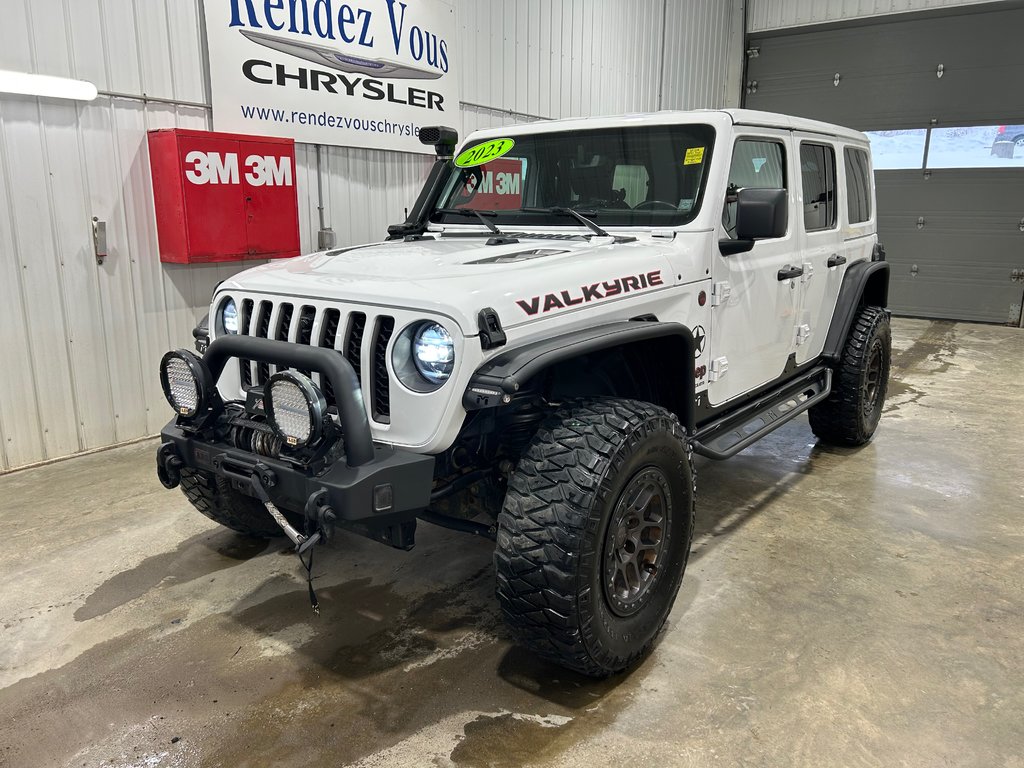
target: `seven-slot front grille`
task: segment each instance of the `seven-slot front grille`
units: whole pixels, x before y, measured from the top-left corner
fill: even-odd
[[[365,353],[367,370],[371,372],[369,400],[373,419],[381,423],[390,423],[390,379],[387,368],[387,350],[396,325],[393,317],[382,315],[368,319],[364,312],[345,313],[336,308],[319,308],[309,305],[296,305],[286,302],[278,304],[268,300],[243,299],[241,303],[239,334],[335,349],[345,355],[360,382],[364,368],[363,342],[369,326],[374,334]],[[243,388],[264,385],[278,367],[240,359],[240,380]],[[335,394],[329,380],[314,374],[329,406],[336,405]]]

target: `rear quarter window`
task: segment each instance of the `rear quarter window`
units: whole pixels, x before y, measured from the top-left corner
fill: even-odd
[[[850,224],[862,223],[870,220],[872,214],[871,205],[872,200],[870,166],[868,153],[864,150],[852,148],[844,148],[844,159],[846,178],[848,219]]]

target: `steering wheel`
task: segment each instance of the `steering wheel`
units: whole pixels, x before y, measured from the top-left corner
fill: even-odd
[[[668,202],[660,200],[647,200],[637,204],[632,210],[642,210],[646,209],[657,210],[666,210],[677,211],[677,206]]]

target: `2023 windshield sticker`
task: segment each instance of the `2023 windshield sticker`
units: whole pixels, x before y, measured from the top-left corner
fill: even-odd
[[[457,167],[465,168],[479,166],[505,155],[516,145],[512,138],[498,138],[478,144],[463,151],[456,157],[454,162]]]

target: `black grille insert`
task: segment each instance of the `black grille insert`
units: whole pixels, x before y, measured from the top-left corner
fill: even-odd
[[[326,309],[324,315],[321,330],[319,346],[332,349],[336,347],[341,316],[340,310],[335,309]],[[321,377],[322,390],[329,406],[336,403],[332,386],[330,380],[326,377]]]
[[[312,331],[315,315],[315,308],[308,305],[303,305],[300,310],[295,340],[297,344],[310,345],[312,337]],[[301,370],[299,371],[308,377],[312,376],[310,370]]]
[[[296,336],[296,342],[300,344],[310,345],[312,336],[312,331],[315,315],[315,308],[311,306],[306,305],[301,308],[299,318],[299,324]]]
[[[275,339],[279,341],[288,341],[288,337],[292,320],[294,308],[292,304],[288,303],[282,303],[280,307],[276,332]]]
[[[250,331],[250,322],[252,315],[254,303],[252,299],[246,299],[241,302],[238,321],[238,332],[242,335],[249,335]],[[251,361],[246,359],[240,359],[239,363],[243,388],[249,388],[252,384]]]
[[[262,338],[268,338],[270,327],[270,322],[273,306],[270,301],[261,301],[259,305],[254,336]],[[265,384],[269,378],[270,374],[270,366],[266,363],[261,362],[257,364],[257,379],[256,384],[260,386]]]
[[[384,423],[390,423],[390,383],[387,365],[387,351],[389,342],[394,330],[395,322],[392,317],[382,316],[377,319],[375,334],[373,357],[373,369],[372,400],[374,420]]]
[[[354,370],[357,379],[362,382],[361,347],[366,325],[366,314],[359,312],[355,312],[350,315],[346,342],[344,351],[347,358]]]

